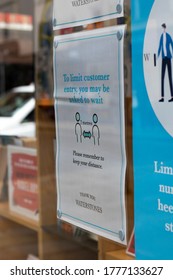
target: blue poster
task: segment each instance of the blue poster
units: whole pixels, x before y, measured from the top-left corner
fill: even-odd
[[[132,67],[133,97],[133,149],[134,171],[135,207],[135,241],[136,259],[143,259],[156,260],[163,259],[173,259],[173,57],[173,23],[172,19],[173,11],[173,0],[149,0],[145,1],[139,0],[132,0]]]

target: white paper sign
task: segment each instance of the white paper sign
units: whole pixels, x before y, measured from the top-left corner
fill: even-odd
[[[53,9],[53,26],[54,30],[56,29],[65,28],[82,25],[101,21],[108,20],[114,18],[122,17],[124,13],[124,0],[54,0]]]
[[[126,160],[125,151],[124,118],[123,44],[124,40],[124,26],[120,26],[56,37],[54,38],[54,63],[55,101],[57,144],[57,177],[58,199],[58,216],[62,219],[75,225],[92,232],[124,244],[126,243],[126,221],[124,192]]]

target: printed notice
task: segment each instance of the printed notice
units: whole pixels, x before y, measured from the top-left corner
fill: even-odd
[[[8,148],[8,168],[9,190],[9,202],[10,210],[23,216],[28,217],[34,220],[38,220],[39,216],[39,206],[38,195],[37,172],[37,156],[36,149],[29,148],[9,145]]]
[[[124,190],[126,161],[125,150],[124,119],[123,56],[124,26],[120,26],[56,37],[54,38],[54,69],[56,126],[57,136],[57,176],[58,198],[58,217],[75,225],[92,232],[124,244],[126,243],[126,218],[125,211]]]
[[[101,21],[108,20],[114,18],[122,17],[124,13],[124,0],[65,0],[67,1],[61,0],[54,0],[53,9],[53,28],[56,29],[64,28],[82,25]]]

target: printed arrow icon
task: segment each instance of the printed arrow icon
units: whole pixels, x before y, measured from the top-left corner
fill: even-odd
[[[91,132],[90,131],[86,132],[88,131],[83,131],[83,137],[85,138],[89,138],[90,140],[91,136]]]

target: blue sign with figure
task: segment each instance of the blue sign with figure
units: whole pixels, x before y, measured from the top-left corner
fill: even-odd
[[[173,9],[173,5],[171,0],[150,0],[146,1],[138,0],[132,0],[132,63],[133,67],[132,71],[133,87],[133,145],[134,167],[135,208],[135,247],[137,259],[173,259],[173,158],[172,154],[173,148],[173,65],[173,23],[172,19]]]

